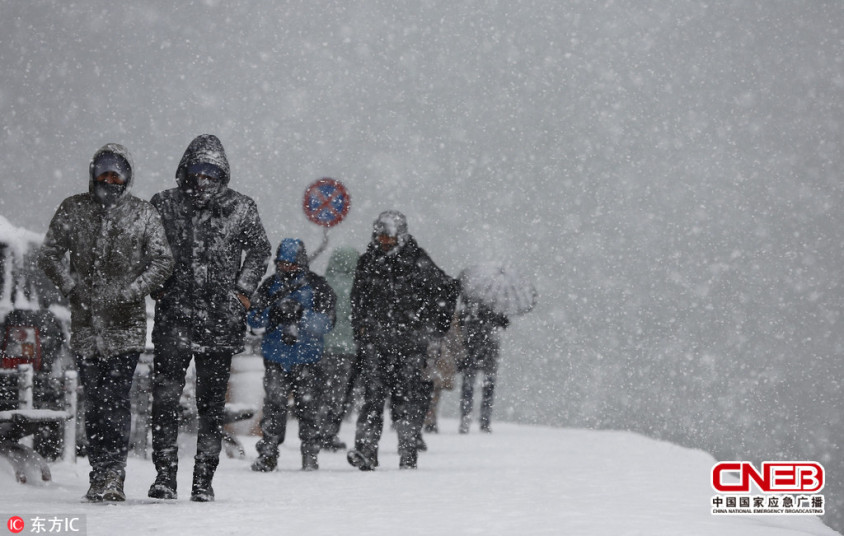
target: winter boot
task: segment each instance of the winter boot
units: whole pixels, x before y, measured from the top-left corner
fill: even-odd
[[[460,421],[459,430],[459,434],[468,434],[470,426],[471,420],[471,416],[463,416]]]
[[[423,423],[423,430],[427,433],[438,433],[437,420],[437,413],[436,408],[438,401],[439,395],[435,393],[432,397],[431,402],[425,416]]]
[[[259,455],[255,462],[252,464],[251,469],[257,472],[271,472],[276,470],[279,452],[280,437],[265,435],[256,443],[256,449]]]
[[[327,451],[334,452],[347,449],[347,445],[336,435],[325,439],[322,444],[322,449]]]
[[[85,495],[85,499],[91,502],[99,502],[103,501],[103,497],[106,481],[106,476],[102,473],[96,473],[92,471],[89,476],[90,487]]]
[[[374,461],[371,457],[367,457],[364,453],[359,450],[354,449],[347,452],[347,461],[353,466],[362,471],[372,471],[377,465],[377,461]]]
[[[318,440],[312,442],[304,443],[300,447],[302,458],[302,471],[314,471],[318,470],[318,455],[320,451],[320,445]]]
[[[108,471],[105,476],[105,481],[102,494],[102,501],[113,502],[122,502],[126,500],[126,498],[123,487],[124,483],[124,475],[114,471]]]
[[[306,453],[302,455],[302,471],[315,471],[319,469],[317,455],[315,454]]]
[[[416,450],[412,450],[410,451],[405,451],[400,453],[400,462],[399,467],[401,470],[410,469],[417,469],[417,459],[418,455]]]
[[[315,471],[319,469],[318,462],[317,454],[313,452],[302,452],[302,471]]]
[[[251,466],[252,471],[261,472],[271,472],[275,470],[277,466],[277,456],[261,454],[255,461]]]
[[[211,485],[216,467],[216,464],[209,464],[211,463],[197,461],[195,464],[193,478],[191,496],[190,500],[196,502],[213,502],[215,498],[213,489]]]
[[[480,431],[486,433],[491,433],[491,418],[492,408],[488,405],[484,404],[481,408],[480,423]]]
[[[415,446],[417,451],[423,452],[427,451],[427,445],[423,438],[421,431],[417,436],[416,438],[416,442]]]
[[[178,454],[176,448],[168,448],[157,451],[153,451],[153,460],[157,473],[155,481],[150,487],[148,491],[148,497],[152,498],[174,500],[177,498],[177,482],[176,477],[178,469]]]
[[[148,493],[148,497],[158,499],[174,500],[177,499],[177,489],[176,471],[164,470],[158,472],[155,480],[149,489]]]

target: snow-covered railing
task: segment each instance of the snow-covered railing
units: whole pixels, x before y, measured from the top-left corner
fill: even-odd
[[[37,305],[32,303],[32,299],[27,300],[23,291],[27,284],[23,272],[26,256],[37,249],[43,241],[44,235],[14,226],[4,217],[0,215],[0,255],[4,256],[0,265],[3,272],[0,276],[0,314],[0,321],[4,313],[14,308],[21,309],[35,309]]]
[[[34,370],[32,364],[22,364],[17,366],[18,376],[18,405],[19,409],[24,410],[34,409],[33,397],[34,375]]]

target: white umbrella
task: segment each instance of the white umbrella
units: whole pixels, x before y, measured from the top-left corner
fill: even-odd
[[[524,314],[530,311],[536,305],[537,295],[534,284],[513,268],[497,263],[484,263],[470,266],[464,269],[459,276],[462,287],[462,293],[467,299],[479,301],[492,309],[496,312],[510,317]]]

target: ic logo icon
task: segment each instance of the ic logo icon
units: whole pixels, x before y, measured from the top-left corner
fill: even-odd
[[[8,519],[7,523],[7,527],[9,531],[16,534],[22,532],[25,526],[24,520],[18,516],[13,516]]]

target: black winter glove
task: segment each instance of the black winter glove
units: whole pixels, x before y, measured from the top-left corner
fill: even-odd
[[[291,346],[296,344],[298,340],[298,327],[296,323],[292,323],[284,326],[282,330],[282,342],[287,345]]]
[[[269,322],[270,326],[283,326],[296,323],[302,318],[303,312],[303,306],[298,302],[291,299],[283,299],[273,304],[269,313]]]

